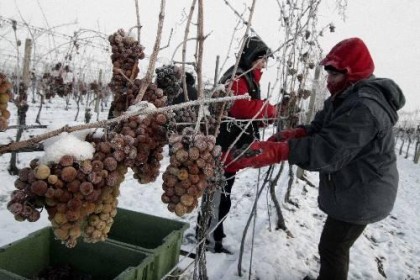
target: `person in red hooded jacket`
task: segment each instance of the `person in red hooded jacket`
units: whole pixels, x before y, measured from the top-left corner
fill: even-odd
[[[398,119],[397,111],[405,105],[404,94],[394,81],[384,78],[377,78],[373,75],[374,64],[368,49],[360,38],[349,38],[338,43],[320,63],[327,72],[327,87],[331,95],[324,103],[323,109],[317,113],[310,125],[280,132],[264,142],[254,141],[249,148],[261,152],[256,156],[244,157],[231,164],[231,168],[261,167],[288,160],[290,164],[298,165],[306,170],[319,172],[319,191],[318,202],[320,209],[326,213],[327,217],[319,242],[320,268],[318,280],[331,279],[338,280],[347,279],[349,264],[350,249],[368,224],[382,220],[389,215],[395,202],[398,186],[398,173],[396,163],[395,146],[393,128]]]
[[[254,121],[246,127],[250,119],[275,119],[277,112],[276,107],[261,99],[260,84],[260,80],[268,59],[272,54],[270,48],[257,36],[246,37],[245,46],[240,56],[237,70],[233,74],[234,66],[230,67],[224,74],[219,82],[232,91],[234,95],[239,95],[250,94],[250,100],[240,100],[234,101],[228,113],[230,120],[229,122],[223,121],[220,127],[220,131],[217,137],[217,144],[221,146],[224,154],[231,148],[241,147],[247,145],[260,138],[259,133],[259,128],[264,124],[260,121]],[[230,196],[235,177],[236,170],[230,168],[226,164],[225,171],[226,185],[223,190],[216,192],[213,201],[214,216],[215,218],[211,220],[210,229],[215,228],[214,232],[209,237],[210,245],[216,253],[230,253],[225,247],[224,249],[222,242],[225,235],[223,228],[223,220],[230,210],[231,202]]]

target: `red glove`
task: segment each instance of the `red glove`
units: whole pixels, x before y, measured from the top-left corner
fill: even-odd
[[[264,116],[269,119],[268,120],[267,123],[270,124],[274,123],[275,118],[277,118],[277,107],[268,103],[266,107],[262,110],[264,110]],[[266,126],[265,123],[267,122],[261,122],[263,128],[264,127]]]
[[[238,159],[234,161],[234,157],[231,152],[226,153],[224,152],[223,152],[221,157],[222,161],[224,158],[224,171],[228,173],[235,173],[241,169],[248,167],[240,164],[238,164]]]
[[[268,118],[276,118],[277,114],[277,107],[268,103],[267,103],[264,109],[263,108],[264,115]],[[264,102],[266,101],[265,99]]]
[[[267,139],[267,141],[274,142],[286,141],[290,139],[297,138],[305,137],[307,134],[305,129],[301,127],[298,128],[283,130],[273,135]]]
[[[258,141],[252,143],[249,148],[254,152],[260,151],[254,156],[242,157],[234,162],[235,166],[242,168],[251,167],[257,168],[274,164],[288,159],[289,153],[289,147],[287,142],[262,142]]]

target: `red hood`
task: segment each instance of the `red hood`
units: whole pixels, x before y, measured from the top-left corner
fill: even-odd
[[[355,82],[367,78],[373,74],[375,66],[368,49],[362,40],[358,38],[350,38],[340,42],[332,48],[332,49],[324,59],[320,63],[320,65],[331,66],[339,70],[347,70],[347,77],[349,82]]]

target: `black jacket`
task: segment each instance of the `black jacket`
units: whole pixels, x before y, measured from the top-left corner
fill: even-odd
[[[317,113],[312,123],[305,127],[309,136],[304,138],[289,140],[290,151],[289,162],[311,171],[319,171],[320,182],[318,202],[321,210],[337,220],[359,224],[366,224],[378,221],[386,217],[392,210],[396,197],[398,185],[398,173],[396,165],[395,145],[393,131],[393,127],[398,119],[397,111],[404,105],[405,99],[400,88],[392,80],[373,77],[360,81],[336,97],[330,97],[325,101],[323,110]]]
[[[188,96],[189,101],[192,101],[197,100],[197,90],[194,86],[194,85],[187,84],[187,88]],[[178,95],[178,96],[173,99],[172,105],[174,105],[186,102],[184,93],[182,90]]]

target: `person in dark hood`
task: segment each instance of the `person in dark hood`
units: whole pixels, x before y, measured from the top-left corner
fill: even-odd
[[[239,95],[250,94],[251,100],[240,100],[234,101],[228,113],[230,120],[234,119],[236,121],[222,122],[216,143],[222,147],[222,151],[226,153],[232,144],[239,148],[246,144],[252,143],[255,139],[259,139],[259,128],[263,123],[260,121],[254,121],[242,132],[247,124],[252,119],[275,118],[277,113],[276,107],[261,99],[260,84],[260,80],[268,59],[272,54],[271,50],[258,36],[251,36],[246,38],[245,45],[239,59],[239,66],[234,74],[234,66],[231,66],[223,75],[219,82],[232,91],[234,95]],[[209,247],[213,247],[215,253],[232,253],[222,245],[223,238],[226,236],[223,229],[223,221],[231,208],[231,200],[230,196],[235,177],[236,170],[231,170],[227,165],[225,171],[226,185],[223,190],[215,193],[213,201],[214,217],[211,221],[210,229],[215,228],[209,239],[210,243]]]
[[[399,178],[396,163],[395,146],[393,128],[398,119],[397,111],[405,105],[405,98],[399,86],[391,79],[377,78],[373,75],[374,64],[368,49],[360,38],[351,38],[339,42],[320,63],[328,74],[327,87],[331,95],[324,103],[324,108],[317,113],[311,124],[294,129],[279,132],[264,142],[253,142],[249,149],[261,151],[259,155],[251,157],[244,157],[231,164],[231,168],[260,167],[286,160],[306,170],[319,172],[319,192],[318,201],[320,209],[328,215],[321,236],[319,245],[320,263],[319,280],[332,279],[336,280],[347,279],[350,249],[367,225],[382,220],[390,214],[396,199]]]
[[[195,78],[193,74],[189,72],[185,72],[185,77],[187,89],[188,97],[189,101],[197,100],[197,90],[195,86]],[[185,102],[186,102],[184,93],[182,91],[173,101],[172,105],[179,104]],[[182,88],[182,84],[181,82],[181,86]]]

